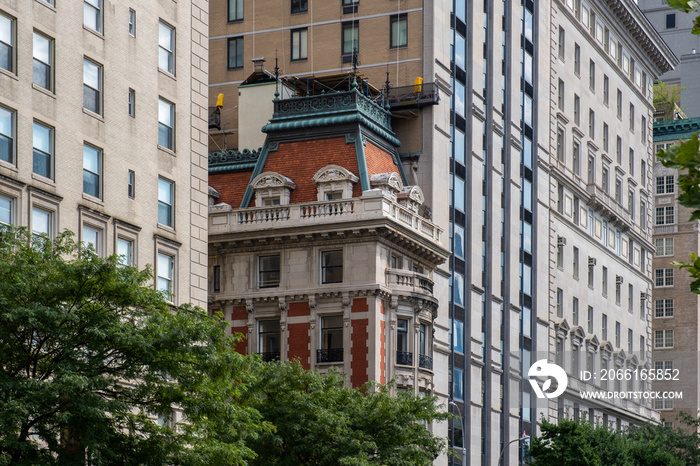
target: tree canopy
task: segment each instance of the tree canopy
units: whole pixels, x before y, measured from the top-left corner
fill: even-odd
[[[223,322],[190,305],[172,309],[162,295],[149,286],[151,271],[121,266],[116,256],[101,258],[77,244],[67,232],[52,241],[46,237],[33,237],[24,230],[3,230],[0,234],[0,464],[26,465],[45,464],[193,464],[242,464],[254,455],[243,439],[261,430],[263,425],[256,410],[235,402],[241,387],[240,380],[250,375],[252,361],[232,351],[233,339],[225,334]],[[185,422],[170,423],[175,408]]]
[[[323,375],[313,371],[305,371],[298,361],[280,363],[268,363],[261,366],[259,375],[249,387],[245,399],[262,414],[264,420],[276,426],[276,431],[265,433],[249,444],[259,457],[250,464],[261,465],[275,464],[293,466],[303,464],[312,465],[369,465],[378,464],[390,466],[411,465],[431,465],[434,459],[444,449],[444,439],[433,436],[427,428],[429,422],[448,419],[450,415],[441,411],[436,398],[432,396],[418,397],[406,391],[399,390],[396,396],[389,396],[390,387],[370,383],[359,389],[348,388],[343,377],[333,372]]]
[[[103,258],[76,243],[68,232],[52,240],[44,236],[33,236],[23,229],[0,229],[0,465],[299,465],[428,465],[444,448],[444,440],[433,435],[427,427],[430,422],[449,418],[433,396],[418,397],[402,390],[393,398],[394,387],[368,384],[359,389],[349,389],[343,376],[302,370],[300,362],[262,363],[257,356],[242,356],[235,351],[235,339],[224,320],[192,305],[172,306],[152,286],[152,272],[121,265],[117,256]]]

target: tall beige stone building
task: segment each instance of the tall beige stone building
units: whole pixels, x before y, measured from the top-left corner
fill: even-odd
[[[0,0],[0,222],[28,227],[33,233],[54,236],[62,230],[72,230],[79,240],[93,245],[99,255],[120,254],[124,262],[142,268],[150,264],[154,271],[154,286],[167,292],[174,304],[192,302],[201,306],[206,304],[207,224],[207,136],[206,115],[208,59],[208,0],[126,2],[111,0]]]

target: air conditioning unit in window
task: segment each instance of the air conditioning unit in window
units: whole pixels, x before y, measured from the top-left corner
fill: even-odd
[[[596,258],[590,257],[588,257],[588,266],[591,267],[595,266],[597,262]]]
[[[646,301],[648,298],[649,300],[649,294],[645,292],[642,292],[640,296],[641,298],[641,300]]]
[[[564,237],[559,236],[557,239],[557,244],[558,246],[562,246],[566,245],[566,238]]]
[[[618,275],[616,277],[616,284],[622,284],[624,281],[623,277]]]

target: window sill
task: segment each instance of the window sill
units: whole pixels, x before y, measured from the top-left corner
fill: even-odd
[[[409,45],[405,44],[404,45],[390,46],[391,51],[392,50],[403,49],[407,49]]]
[[[95,119],[104,123],[105,120],[104,119],[102,115],[95,113],[90,110],[83,107],[83,113]]]
[[[229,71],[233,71],[242,70],[244,69],[243,65],[235,67],[227,67],[228,72]]]
[[[3,168],[10,170],[16,173],[18,173],[18,169],[16,165],[13,163],[7,161],[1,160],[0,161],[0,167]]]
[[[82,193],[82,197],[83,199],[101,206],[104,206],[104,202],[101,198],[95,197],[86,193]]]
[[[308,57],[304,57],[304,58],[291,59],[292,64],[293,63],[298,62],[304,62],[308,61]]]
[[[16,74],[13,72],[4,68],[0,68],[0,74],[3,74],[12,79],[19,81],[19,80]]]
[[[166,147],[162,146],[159,143],[157,146],[157,149],[168,154],[172,156],[176,156],[177,155],[175,151]]]
[[[164,225],[160,223],[157,223],[157,226],[158,230],[163,230],[161,231],[169,233],[173,234],[176,234],[176,232],[174,228],[170,226]]]
[[[175,81],[176,81],[176,77],[174,73],[169,72],[169,71],[158,68],[159,75],[160,74],[164,75],[169,78],[170,78]]]
[[[242,23],[244,20],[244,18],[238,18],[240,19],[236,19],[230,20],[230,18],[227,22],[227,24],[233,24]]]
[[[305,10],[293,11],[289,14],[295,15],[300,14],[304,14],[308,13],[308,9]]]
[[[45,1],[41,0],[36,0],[38,3],[51,10],[55,12],[57,11],[55,5],[53,5]]]
[[[104,41],[104,35],[103,33],[90,28],[84,25],[83,24],[83,29],[88,32],[94,35]]]
[[[33,89],[38,91],[54,99],[56,99],[55,93],[52,91],[36,84],[32,82],[32,85]]]
[[[40,182],[55,188],[55,181],[51,179],[35,173],[32,173],[32,179]]]

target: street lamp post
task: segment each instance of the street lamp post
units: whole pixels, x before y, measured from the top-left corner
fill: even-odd
[[[515,442],[519,442],[531,438],[523,432],[523,436],[519,438],[514,439],[507,443],[503,448],[500,454],[499,459],[498,466],[501,466],[502,461],[504,453],[510,444],[514,443]]]
[[[462,466],[466,466],[466,451],[467,453],[466,446],[466,420],[462,414],[460,409],[458,405],[454,401],[450,400],[448,404],[454,406],[457,410],[461,419],[462,429]]]

